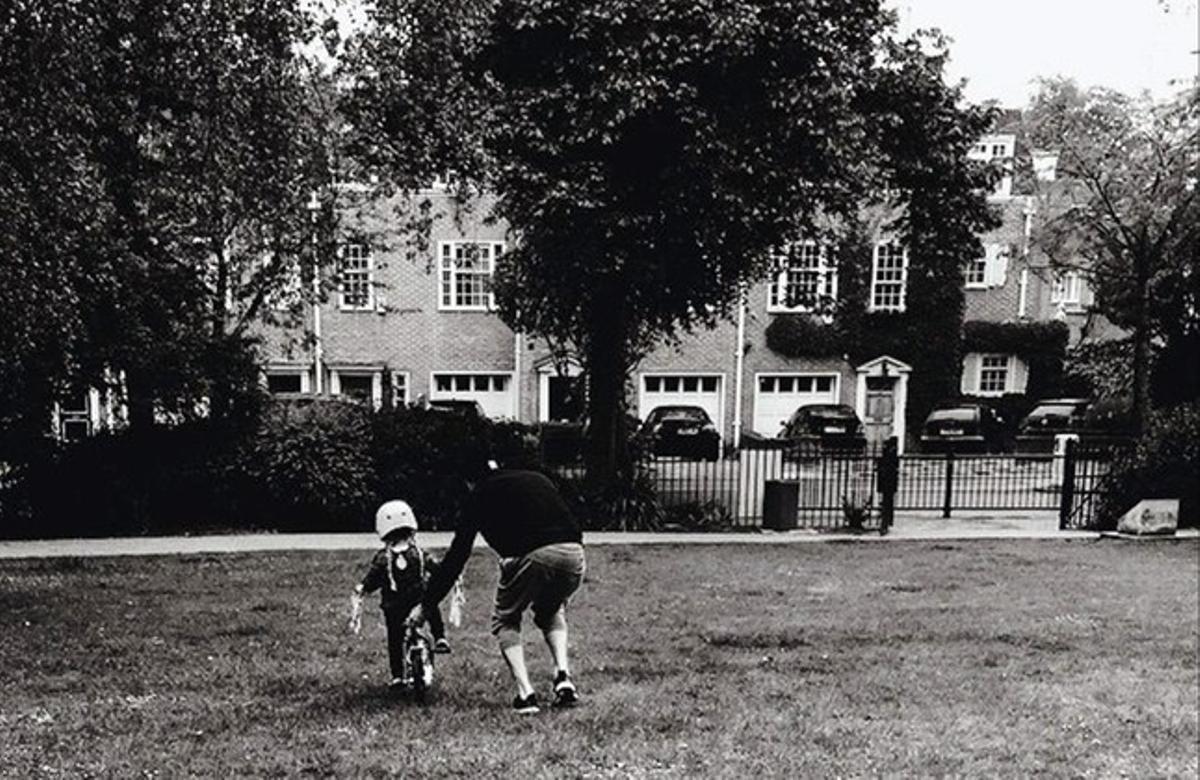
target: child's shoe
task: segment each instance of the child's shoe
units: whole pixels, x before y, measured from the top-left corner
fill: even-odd
[[[522,715],[535,714],[539,712],[539,708],[536,693],[532,693],[525,697],[518,696],[514,698],[512,706],[515,712]]]
[[[451,647],[446,638],[443,637],[436,640],[434,646],[434,652],[440,654],[447,654],[451,653]]]
[[[578,697],[576,688],[569,675],[566,671],[559,671],[555,677],[553,689],[554,693],[553,707],[558,708],[573,707],[578,701]]]

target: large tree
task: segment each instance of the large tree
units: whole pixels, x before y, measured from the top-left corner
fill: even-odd
[[[589,379],[589,472],[603,480],[628,472],[623,433],[626,384],[630,370],[654,343],[728,317],[745,285],[769,272],[769,251],[813,230],[818,220],[854,219],[864,201],[882,202],[898,216],[892,227],[913,246],[956,273],[979,250],[975,234],[988,220],[982,196],[988,177],[965,162],[966,149],[989,121],[985,112],[960,109],[959,93],[942,82],[944,50],[936,37],[896,40],[892,17],[875,2],[647,0],[513,0],[461,2],[452,11],[405,0],[381,0],[351,64],[354,80],[347,108],[367,154],[401,178],[429,174],[420,164],[448,167],[497,195],[493,213],[510,227],[514,241],[497,275],[499,313],[515,329],[572,343],[583,356]]]
[[[327,117],[322,115],[316,74],[297,47],[310,35],[311,22],[298,0],[171,0],[165,3],[124,0],[53,4],[20,1],[0,21],[0,89],[6,105],[0,180],[15,200],[5,204],[3,234],[16,245],[0,261],[8,272],[32,277],[70,304],[50,313],[49,322],[63,321],[58,342],[24,340],[2,392],[21,390],[24,419],[39,420],[46,400],[69,385],[94,384],[124,373],[132,423],[150,424],[155,408],[188,411],[207,398],[215,414],[224,414],[236,385],[252,379],[251,323],[277,315],[278,295],[297,287],[296,271],[313,246],[313,216],[305,206],[315,186],[329,190]],[[0,315],[27,331],[40,324],[29,305]],[[37,356],[54,356],[54,372],[41,374]],[[327,201],[319,213],[329,222],[332,212]]]
[[[1151,400],[1151,349],[1155,342],[1184,363],[1195,387],[1197,338],[1200,334],[1200,275],[1196,271],[1200,215],[1200,199],[1197,192],[1197,167],[1200,162],[1200,116],[1195,86],[1169,101],[1155,102],[1146,96],[1134,98],[1103,88],[1082,90],[1069,80],[1045,80],[1027,115],[1027,133],[1033,146],[1058,152],[1056,182],[1040,184],[1040,217],[1034,239],[1057,273],[1075,271],[1091,282],[1096,294],[1096,310],[1132,333],[1133,413],[1139,425],[1146,420]]]

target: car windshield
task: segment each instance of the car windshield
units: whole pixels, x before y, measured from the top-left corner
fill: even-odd
[[[827,418],[847,419],[855,417],[855,413],[848,407],[839,405],[834,406],[825,406],[807,407],[806,410],[810,416],[829,419]]]
[[[976,408],[959,408],[941,409],[933,411],[929,416],[928,422],[944,422],[948,421],[961,422],[974,421],[977,417],[978,412]]]
[[[671,421],[677,421],[703,423],[708,421],[708,417],[704,410],[697,408],[660,408],[653,411],[649,420],[656,422]]]
[[[1031,419],[1035,419],[1054,416],[1063,417],[1069,416],[1075,413],[1077,407],[1072,404],[1043,404],[1035,408],[1028,416]]]

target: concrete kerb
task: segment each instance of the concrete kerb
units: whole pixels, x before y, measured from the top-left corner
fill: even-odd
[[[284,551],[370,550],[378,547],[378,539],[372,533],[328,533],[324,534],[247,534],[196,536],[0,541],[0,559],[176,555]],[[1031,528],[1025,526],[1007,527],[997,524],[972,524],[964,522],[937,527],[899,527],[885,537],[873,532],[858,534],[821,532],[805,530],[779,532],[687,533],[590,532],[585,534],[586,545],[796,544],[840,542],[878,543],[912,541],[1024,539],[1059,540],[1100,539],[1097,532]],[[443,549],[448,546],[451,536],[449,532],[422,532],[421,543],[430,549]],[[1187,529],[1174,538],[1197,538],[1196,529]],[[476,539],[476,548],[484,547],[483,541]]]

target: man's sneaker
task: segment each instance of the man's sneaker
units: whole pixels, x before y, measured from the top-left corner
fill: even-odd
[[[512,707],[516,713],[523,715],[539,713],[539,708],[536,693],[532,693],[525,697],[518,696],[514,698]]]
[[[393,677],[390,682],[388,687],[392,692],[403,690],[407,684],[405,680],[401,677]]]
[[[553,687],[554,693],[554,698],[552,706],[557,708],[574,706],[578,701],[577,690],[568,673],[564,671],[559,671],[555,678]]]
[[[435,641],[434,652],[440,654],[448,654],[452,651],[447,639],[443,638],[439,638]]]

